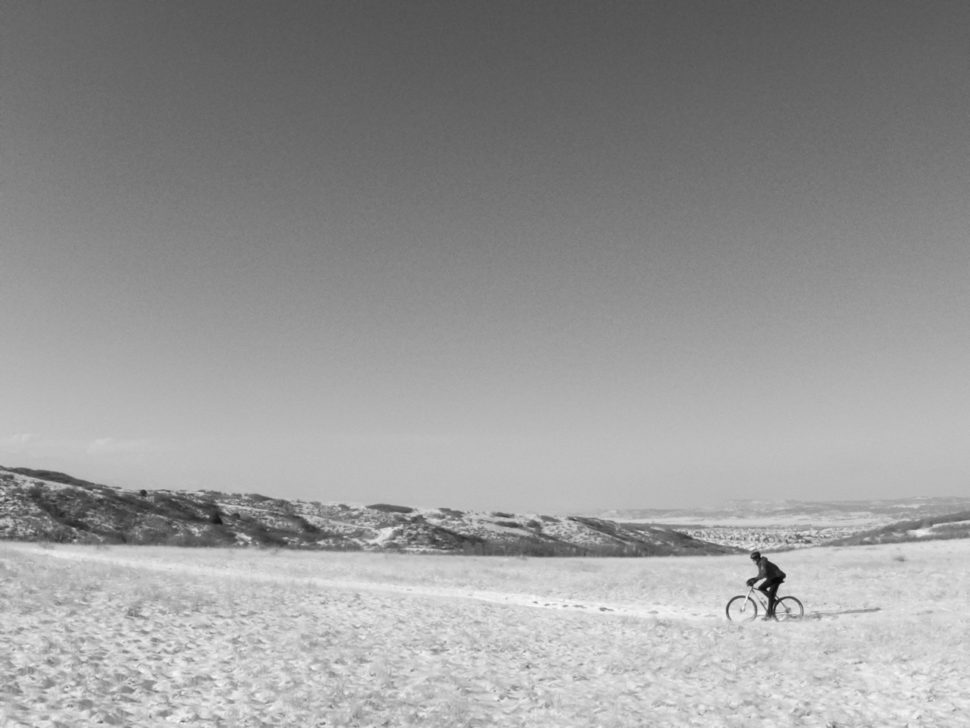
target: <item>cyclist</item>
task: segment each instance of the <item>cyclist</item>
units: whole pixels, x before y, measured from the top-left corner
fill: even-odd
[[[779,567],[761,555],[760,551],[755,551],[750,554],[751,560],[755,562],[758,568],[758,575],[747,580],[747,586],[752,586],[759,580],[764,579],[763,583],[757,588],[762,592],[768,597],[768,618],[773,617],[776,600],[776,596],[779,586],[784,582],[786,575]]]

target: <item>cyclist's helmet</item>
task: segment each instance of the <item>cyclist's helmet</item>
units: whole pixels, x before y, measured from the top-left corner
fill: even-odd
[[[755,551],[750,554],[750,556],[751,560],[755,561],[760,559],[761,555],[759,551]]]

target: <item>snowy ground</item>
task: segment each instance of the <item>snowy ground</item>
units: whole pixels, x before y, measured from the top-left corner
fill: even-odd
[[[811,549],[778,554],[777,561],[790,577],[782,592],[798,595],[809,616],[804,622],[732,624],[724,619],[723,605],[753,571],[745,556],[632,559],[522,559],[129,547],[104,548],[0,543],[0,727],[13,726],[278,726],[821,726],[970,726],[970,618],[970,539],[839,549]]]

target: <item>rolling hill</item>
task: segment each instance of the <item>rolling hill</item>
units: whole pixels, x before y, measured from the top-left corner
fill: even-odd
[[[852,545],[865,545],[908,542],[923,540],[941,540],[963,538],[970,538],[970,509],[957,512],[892,523],[879,528],[871,529],[834,540],[827,545],[837,546]]]
[[[669,527],[636,525],[629,527],[597,517],[461,511],[449,508],[418,508],[389,504],[359,506],[276,499],[257,494],[231,494],[209,491],[130,490],[89,482],[59,472],[0,467],[0,539],[103,544],[160,544],[194,546],[256,546],[280,548],[493,554],[634,556],[731,553],[737,549],[693,538]]]

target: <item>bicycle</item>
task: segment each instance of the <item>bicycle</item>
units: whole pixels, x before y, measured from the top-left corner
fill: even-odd
[[[726,615],[729,621],[744,622],[756,620],[760,610],[764,615],[768,614],[768,601],[766,595],[754,586],[751,585],[747,594],[734,596],[729,600],[726,606]],[[804,608],[801,602],[796,597],[788,595],[777,599],[774,610],[774,621],[790,621],[803,619],[804,613]],[[763,619],[769,619],[766,615]]]

